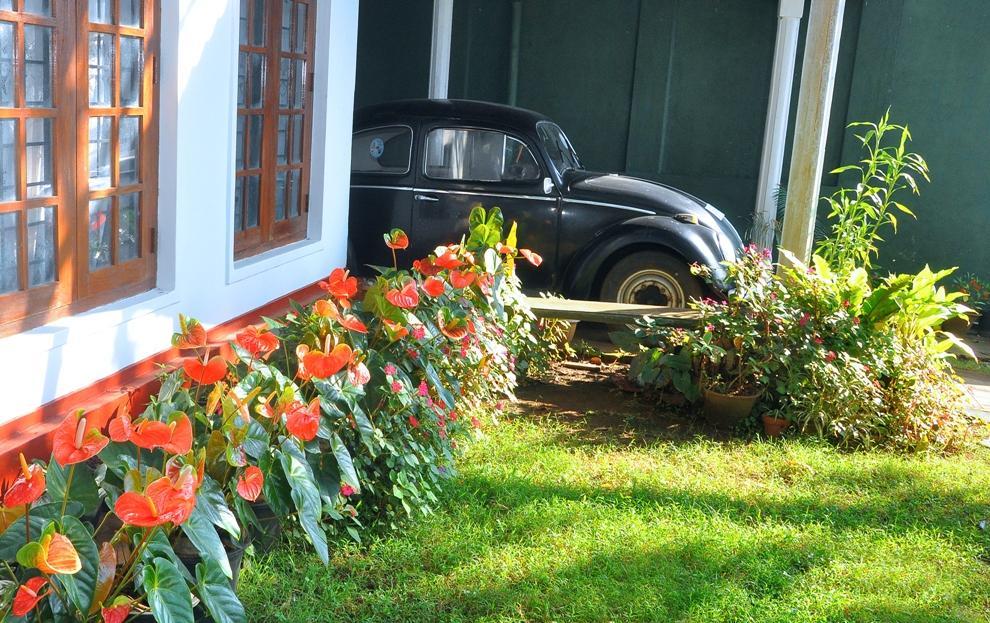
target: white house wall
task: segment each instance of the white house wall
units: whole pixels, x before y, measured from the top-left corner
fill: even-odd
[[[309,236],[306,240],[236,263],[232,261],[235,112],[239,0],[161,0],[160,159],[158,289],[0,340],[0,424],[27,413],[48,402],[84,387],[168,348],[178,312],[197,317],[209,328],[317,281],[345,261],[350,148],[358,13],[358,0],[320,0],[317,9]]]

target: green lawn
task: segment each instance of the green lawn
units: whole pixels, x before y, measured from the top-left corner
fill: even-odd
[[[646,442],[634,438],[635,422],[616,418],[616,435],[588,430],[580,418],[567,421],[519,418],[503,422],[470,448],[460,476],[437,513],[360,547],[340,542],[327,569],[301,544],[286,543],[269,555],[247,563],[239,590],[253,621],[367,621],[386,622],[477,621],[905,621],[990,621],[990,535],[976,524],[990,513],[990,459],[985,452],[947,458],[904,457],[878,453],[845,454],[815,442]]]

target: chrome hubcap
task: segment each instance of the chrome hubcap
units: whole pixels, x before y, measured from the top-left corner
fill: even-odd
[[[674,307],[684,307],[685,297],[683,290],[674,277],[664,271],[653,269],[639,271],[629,276],[619,288],[617,298],[620,303]]]

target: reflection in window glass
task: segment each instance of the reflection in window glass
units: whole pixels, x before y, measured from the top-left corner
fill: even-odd
[[[48,16],[51,14],[51,9],[50,0],[24,0],[23,9],[25,12],[39,15]]]
[[[51,52],[52,36],[52,29],[48,27],[29,25],[25,25],[24,29],[25,59],[24,65],[25,71],[25,102],[28,107],[52,107],[52,56]]]
[[[286,179],[286,171],[279,171],[276,173],[275,206],[275,220],[283,220],[285,217],[285,201]]]
[[[363,131],[354,135],[352,143],[351,166],[353,172],[370,173],[405,173],[409,171],[409,164],[412,139],[412,133],[410,129],[405,127],[387,127]]]
[[[0,0],[0,10],[13,10],[13,0]]]
[[[47,206],[27,210],[27,242],[28,282],[29,288],[53,282],[55,278],[55,208],[51,206]]]
[[[248,33],[249,27],[248,18],[249,20],[248,11],[248,0],[240,0],[239,5],[239,45],[248,45]]]
[[[252,44],[256,46],[265,46],[266,20],[265,0],[254,0],[253,19],[252,35],[251,40]]]
[[[111,160],[112,148],[111,141],[112,117],[91,117],[89,121],[89,190],[105,189],[111,187]]]
[[[121,0],[121,12],[120,21],[122,25],[132,27],[140,28],[142,25],[143,12],[142,5],[142,0]]]
[[[289,115],[280,115],[278,123],[278,136],[277,159],[278,164],[287,164],[287,147],[289,127]]]
[[[308,8],[306,4],[298,3],[296,7],[297,14],[296,15],[295,31],[296,37],[295,52],[303,53],[306,51],[307,31],[307,12]]]
[[[134,116],[125,116],[120,118],[119,141],[119,180],[118,185],[123,186],[139,183],[140,153],[140,117]]]
[[[294,115],[292,123],[292,154],[291,163],[297,164],[302,162],[303,148],[304,144],[303,127],[304,115]]]
[[[264,115],[250,115],[248,142],[248,169],[255,169],[260,168],[261,164],[261,156]]]
[[[237,106],[241,108],[246,107],[248,72],[248,64],[247,53],[239,52],[238,73],[237,100]]]
[[[18,192],[17,165],[17,127],[18,121],[14,119],[1,119],[0,124],[0,201],[16,201]]]
[[[244,170],[244,128],[246,117],[242,115],[238,115],[237,120],[235,158],[235,168],[238,170]]]
[[[306,82],[306,62],[303,60],[297,60],[294,62],[293,99],[293,104],[295,108],[300,109],[304,107],[305,97],[307,87]]]
[[[20,284],[18,266],[19,244],[18,228],[19,212],[0,212],[0,294],[20,290]]]
[[[26,147],[25,154],[27,186],[27,198],[48,197],[53,195],[53,157],[52,118],[28,118],[26,122]]]
[[[135,192],[119,196],[119,203],[118,250],[118,264],[139,257],[139,249],[140,193]]]
[[[525,144],[500,132],[470,129],[435,129],[427,136],[426,173],[429,177],[441,179],[489,182],[512,181],[528,181],[540,179],[541,171],[533,155]]]
[[[247,176],[246,209],[246,228],[250,228],[257,227],[259,223],[260,201],[260,176],[257,175]]]
[[[96,270],[110,265],[112,261],[111,256],[111,232],[112,222],[111,213],[112,199],[108,197],[89,201],[89,264],[90,270]]]
[[[89,22],[94,23],[109,24],[113,23],[112,10],[113,4],[113,0],[89,0]]]
[[[7,22],[0,22],[0,107],[14,107],[14,73],[15,51],[15,29],[14,24]]]
[[[261,108],[264,104],[265,69],[266,63],[266,58],[264,54],[256,53],[250,54],[250,88],[249,107],[254,108]]]
[[[106,33],[89,33],[89,53],[88,57],[89,75],[88,83],[89,93],[89,101],[91,106],[106,107],[112,106],[113,90],[114,46],[114,36]]]
[[[294,169],[289,172],[289,185],[288,214],[290,218],[300,215],[299,204],[301,173],[300,169]]]
[[[292,98],[291,92],[292,84],[292,70],[293,60],[283,58],[280,62],[279,87],[279,106],[282,108],[289,108]]]
[[[243,189],[245,181],[245,178],[239,177],[235,179],[234,219],[235,231],[241,231],[243,222],[242,216],[243,212],[243,204],[242,200],[243,196]]]
[[[143,73],[143,39],[135,37],[121,37],[120,46],[120,106],[141,106],[141,92]]]
[[[281,51],[288,52],[292,50],[292,30],[293,8],[293,4],[292,0],[283,0],[281,31]]]

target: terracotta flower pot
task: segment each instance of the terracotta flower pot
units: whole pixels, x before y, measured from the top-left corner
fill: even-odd
[[[731,395],[719,393],[709,389],[705,389],[704,394],[703,413],[706,420],[716,428],[725,429],[731,429],[736,426],[751,413],[761,394],[745,395]]]
[[[765,432],[768,437],[775,438],[782,436],[783,432],[790,426],[790,421],[772,416],[768,414],[762,414],[762,420]]]

